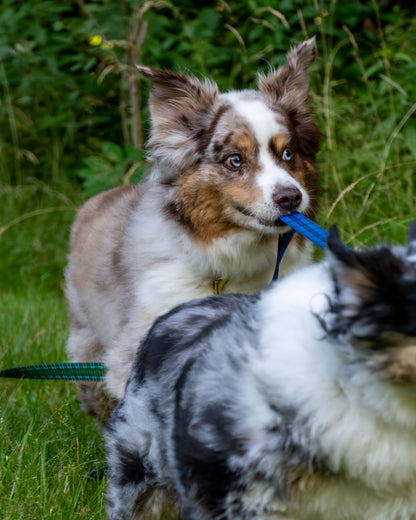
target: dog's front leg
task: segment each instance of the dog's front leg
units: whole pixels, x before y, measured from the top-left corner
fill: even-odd
[[[107,491],[107,515],[110,520],[132,520],[134,517],[134,510],[137,497],[142,489],[143,493],[147,486],[138,484],[132,480],[126,480],[126,475],[122,474],[118,475],[115,473],[110,475],[109,483]]]
[[[107,512],[109,520],[132,520],[137,512],[138,502],[137,497],[141,498],[146,497],[153,492],[153,486],[145,463],[140,457],[137,450],[133,449],[118,439],[113,439],[109,446],[109,456],[108,458],[110,467],[109,476],[109,483],[107,491]]]

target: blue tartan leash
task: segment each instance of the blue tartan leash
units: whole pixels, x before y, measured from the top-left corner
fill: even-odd
[[[293,228],[293,230],[298,232],[310,240],[316,245],[325,250],[328,232],[322,228],[317,224],[300,213],[295,211],[294,213],[280,217],[281,221]]]
[[[0,377],[50,380],[91,381],[98,381],[103,380],[107,367],[102,363],[57,363],[55,364],[46,364],[23,366],[1,370]],[[297,232],[309,239],[316,245],[325,249],[326,243],[327,231],[300,213],[296,212],[279,218],[293,229],[279,236],[277,260],[273,280],[278,279],[279,265],[288,246],[296,231]]]

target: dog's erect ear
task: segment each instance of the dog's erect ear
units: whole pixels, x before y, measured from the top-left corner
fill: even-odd
[[[212,108],[218,97],[218,88],[216,84],[207,80],[201,81],[196,77],[174,72],[167,70],[161,70],[140,65],[136,66],[140,72],[152,81],[149,101],[152,120],[154,127],[161,130],[167,126],[170,128],[173,126],[188,130],[192,128],[194,122],[202,112],[205,114]]]
[[[186,168],[198,160],[198,149],[202,149],[201,142],[207,134],[207,129],[215,114],[215,107],[219,92],[216,84],[207,80],[201,82],[196,77],[170,71],[156,69],[140,65],[136,67],[140,72],[152,81],[149,99],[152,127],[151,136],[148,144],[151,151],[152,158],[176,165],[177,169]]]
[[[287,64],[270,73],[266,76],[259,74],[258,80],[259,88],[274,104],[293,106],[301,106],[307,103],[310,82],[307,70],[310,65],[315,61],[317,49],[316,48],[315,38],[312,38],[291,49],[287,55]]]
[[[363,257],[361,253],[346,248],[340,240],[337,226],[333,225],[330,229],[327,238],[328,257],[331,268],[333,278],[337,289],[336,291],[340,299],[342,305],[346,305],[345,297],[355,295],[352,299],[354,302],[359,299],[363,299],[367,297],[369,291],[375,286],[371,274],[367,266],[360,261]]]
[[[344,287],[350,292],[360,293],[360,297],[363,298],[369,289],[373,290],[384,283],[385,279],[389,279],[398,273],[402,274],[403,270],[403,263],[392,252],[389,248],[385,247],[363,251],[356,251],[346,248],[339,238],[339,234],[337,226],[332,226],[329,231],[327,239],[328,258],[335,282],[337,283],[340,291]]]
[[[340,240],[338,226],[334,224],[330,228],[326,240],[328,249],[334,254],[337,256],[337,252],[341,255],[344,250],[345,252],[345,248]]]
[[[353,266],[355,262],[354,258],[356,253],[353,250],[346,248],[344,244],[340,240],[338,227],[336,225],[332,225],[329,230],[326,242],[328,250],[330,253],[331,258],[335,259],[342,264],[347,265]]]
[[[179,115],[183,113],[192,114],[199,110],[208,110],[216,100],[218,96],[218,88],[216,84],[207,80],[202,82],[195,77],[173,72],[168,70],[161,70],[140,65],[136,66],[140,72],[152,81],[152,86],[150,94],[150,103],[153,119],[163,122],[170,117],[176,121]]]
[[[317,51],[315,38],[311,38],[291,49],[287,55],[287,64],[270,73],[266,76],[259,73],[258,82],[260,90],[272,106],[282,109],[288,114],[292,122],[299,133],[299,145],[304,148],[304,153],[316,154],[320,145],[320,132],[312,120],[310,106],[308,102],[309,87],[310,81],[307,69],[315,60]]]

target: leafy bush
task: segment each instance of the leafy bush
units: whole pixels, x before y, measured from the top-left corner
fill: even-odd
[[[90,134],[99,138],[105,137],[109,126],[115,131],[120,122],[116,110],[104,112],[103,107],[114,105],[115,93],[105,85],[100,85],[92,75],[97,64],[97,57],[88,42],[88,35],[93,32],[92,22],[80,16],[79,10],[68,4],[64,5],[51,1],[36,0],[28,3],[3,2],[0,18],[0,79],[1,89],[0,122],[0,177],[11,183],[23,182],[25,177],[34,175],[44,180],[57,180],[62,174],[66,175],[78,165],[80,158],[86,151],[85,144]]]
[[[85,196],[88,197],[105,190],[113,188],[122,184],[127,184],[137,182],[141,180],[146,169],[142,151],[127,145],[123,148],[119,145],[110,141],[101,141],[100,148],[95,155],[91,155],[84,157],[82,161],[84,166],[76,170],[77,175],[82,179]]]
[[[341,96],[354,97],[364,117],[375,117],[391,128],[404,115],[402,109],[414,96],[415,62],[412,57],[415,44],[415,22],[411,12],[395,4],[393,9],[382,8],[377,2],[341,2],[284,0],[275,8],[266,0],[203,2],[134,1],[116,2],[109,0],[83,2],[61,5],[51,0],[36,0],[21,4],[5,0],[0,17],[0,73],[1,95],[0,122],[1,130],[0,171],[2,178],[12,183],[23,182],[25,177],[33,175],[47,181],[66,174],[72,177],[77,170],[85,180],[85,168],[79,166],[85,156],[100,154],[100,141],[112,142],[122,147],[126,144],[141,148],[146,129],[147,112],[143,102],[147,85],[143,85],[133,68],[135,62],[140,61],[155,66],[179,69],[213,77],[222,89],[243,88],[253,84],[257,69],[276,66],[283,61],[289,45],[315,34],[322,55],[313,72],[313,88],[318,94],[327,86]],[[413,151],[415,126],[408,124],[402,138]]]

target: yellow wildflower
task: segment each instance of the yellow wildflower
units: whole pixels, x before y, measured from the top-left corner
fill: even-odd
[[[99,35],[93,35],[89,40],[89,44],[93,46],[97,46],[101,45],[102,41],[102,37]]]

